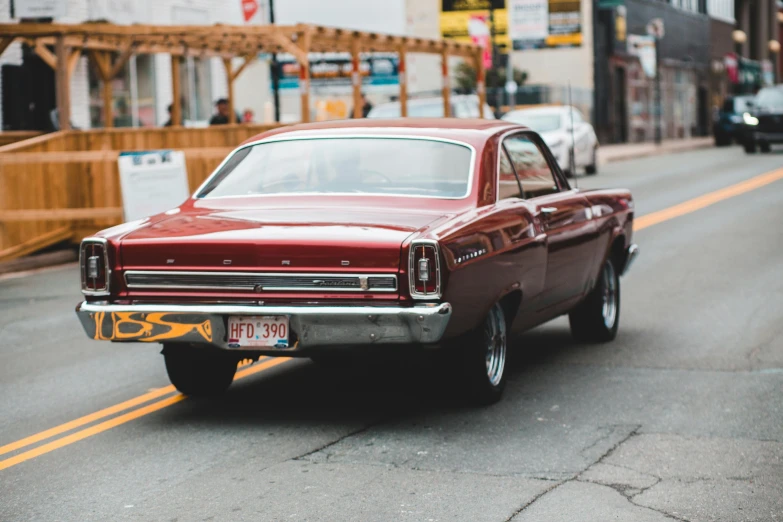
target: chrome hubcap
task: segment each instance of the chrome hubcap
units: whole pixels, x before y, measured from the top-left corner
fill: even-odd
[[[484,334],[486,350],[486,367],[488,379],[493,386],[497,386],[501,381],[504,371],[506,355],[506,326],[505,319],[502,308],[498,305],[495,305],[490,312],[485,322]]]
[[[614,269],[612,263],[607,262],[603,269],[603,291],[602,300],[603,304],[602,309],[602,314],[606,328],[611,330],[614,326],[617,314],[617,303],[618,299],[617,292],[617,282]]]

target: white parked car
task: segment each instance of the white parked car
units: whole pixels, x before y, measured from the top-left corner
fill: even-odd
[[[417,98],[409,99],[407,105],[408,117],[421,117],[432,118],[443,117],[443,97],[429,97],[427,98]],[[457,118],[479,118],[478,95],[450,95],[451,107],[451,116]],[[368,114],[367,118],[398,118],[402,114],[399,101],[376,105]],[[494,113],[489,105],[485,103],[484,108],[484,119],[495,119]]]
[[[548,106],[544,107],[529,108],[511,111],[504,115],[501,119],[526,126],[539,133],[550,149],[557,160],[561,168],[567,176],[573,176],[576,169],[584,168],[587,174],[592,175],[597,173],[597,155],[598,141],[592,125],[585,120],[582,114],[578,109],[571,107],[573,115],[573,134],[571,129],[572,119],[567,106]],[[572,165],[570,152],[573,147],[575,165]]]

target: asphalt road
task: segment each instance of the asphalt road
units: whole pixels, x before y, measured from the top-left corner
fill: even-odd
[[[220,401],[194,401],[170,392],[158,346],[116,345],[87,341],[72,310],[80,296],[76,268],[71,266],[0,281],[0,521],[176,520],[479,521],[783,521],[783,178],[754,189],[724,191],[703,208],[704,198],[663,214],[635,234],[643,253],[623,282],[620,332],[616,341],[603,345],[574,344],[562,318],[516,340],[504,401],[486,409],[469,409],[452,400],[432,359],[411,356],[364,363],[343,371],[327,371],[307,361],[290,361],[271,367],[252,365]],[[783,167],[783,153],[747,157],[736,146],[605,165],[597,178],[579,178],[581,186],[624,186],[635,192],[637,216],[649,215]],[[100,412],[140,396],[135,402]]]

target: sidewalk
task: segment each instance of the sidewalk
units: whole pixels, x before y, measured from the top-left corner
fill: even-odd
[[[598,149],[598,160],[599,164],[605,164],[611,162],[620,161],[637,158],[653,156],[706,148],[714,146],[713,138],[709,136],[707,137],[699,137],[675,140],[665,140],[660,146],[650,142],[601,145]]]

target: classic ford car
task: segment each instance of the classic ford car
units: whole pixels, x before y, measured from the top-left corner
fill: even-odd
[[[152,217],[112,228],[83,240],[80,259],[84,300],[76,309],[87,335],[95,340],[159,342],[172,384],[186,395],[215,395],[231,384],[239,360],[270,356],[328,357],[380,344],[391,350],[400,345],[431,346],[452,357],[468,397],[485,404],[499,399],[506,381],[507,337],[568,313],[573,336],[587,342],[611,341],[619,325],[620,277],[639,251],[632,241],[633,201],[626,189],[584,191],[571,188],[541,138],[525,127],[501,121],[444,119],[349,121],[290,126],[258,135],[233,151],[187,202],[179,207]]]

